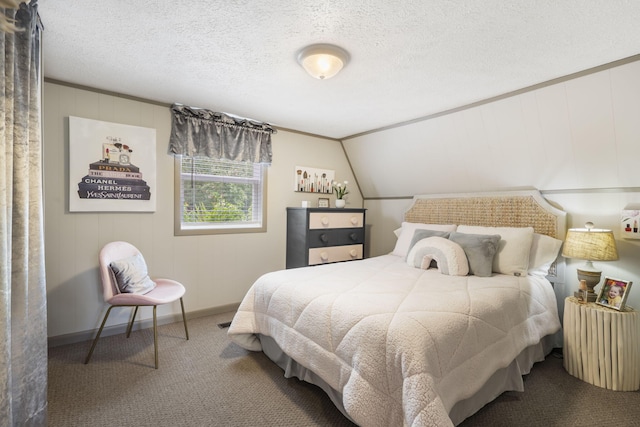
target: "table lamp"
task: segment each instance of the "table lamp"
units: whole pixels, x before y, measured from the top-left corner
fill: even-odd
[[[583,267],[577,269],[578,280],[586,280],[587,290],[587,302],[593,302],[598,298],[593,288],[601,281],[601,271],[596,269],[593,264],[593,261],[610,261],[618,259],[617,249],[614,237],[611,230],[599,229],[594,228],[593,222],[587,222],[582,230],[577,228],[568,230],[563,247],[562,256],[569,258],[587,260]]]

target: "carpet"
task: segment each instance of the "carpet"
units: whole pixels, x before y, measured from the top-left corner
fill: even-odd
[[[252,426],[322,426],[351,427],[355,426],[339,412],[321,389],[298,380],[284,378],[283,371],[261,353],[248,352],[227,339],[225,324],[231,320],[234,313],[226,313],[189,320],[190,341],[185,340],[182,322],[159,326],[159,370],[154,369],[152,329],[134,331],[128,339],[122,334],[101,338],[88,365],[83,363],[92,342],[77,343],[49,349],[48,419],[50,427],[151,426]],[[533,367],[532,372],[525,377],[525,393],[506,392],[462,423],[460,427],[491,426],[640,426],[640,393],[609,391],[578,380],[564,371],[560,353],[555,352]]]

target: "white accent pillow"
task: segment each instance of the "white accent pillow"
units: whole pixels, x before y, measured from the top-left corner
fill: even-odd
[[[562,241],[542,234],[534,233],[530,253],[528,272],[528,274],[533,275],[545,276],[548,275],[549,269],[558,256]]]
[[[112,261],[109,266],[114,274],[118,287],[121,293],[127,293],[144,294],[150,291],[156,287],[156,283],[150,279],[145,261],[141,254],[137,254],[121,260]]]
[[[533,227],[488,227],[459,225],[457,231],[461,233],[478,234],[499,234],[501,238],[498,249],[493,261],[493,272],[519,276],[523,276],[528,273],[529,259],[532,243],[534,231]]]
[[[443,231],[447,232],[456,231],[456,225],[427,224],[419,223],[402,222],[401,230],[399,236],[392,254],[404,257],[406,257],[409,251],[409,247],[414,234],[415,230],[420,229],[425,229],[437,231]]]
[[[467,259],[464,251],[462,247],[456,243],[446,238],[435,236],[425,238],[416,242],[409,252],[407,258],[407,262],[410,266],[423,269],[429,269],[432,260],[436,261],[438,271],[442,274],[454,276],[466,276],[469,271]]]

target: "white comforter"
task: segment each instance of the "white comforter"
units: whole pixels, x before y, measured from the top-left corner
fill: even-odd
[[[453,425],[447,413],[455,403],[474,394],[496,370],[505,367],[525,348],[560,328],[555,297],[551,285],[543,278],[497,275],[487,278],[472,276],[443,276],[436,269],[425,270],[409,267],[400,256],[386,255],[360,261],[279,271],[266,274],[257,280],[243,300],[229,330],[230,339],[247,349],[261,351],[261,345],[255,334],[263,334],[273,337],[283,351],[342,393],[345,411],[361,426],[438,426]]]

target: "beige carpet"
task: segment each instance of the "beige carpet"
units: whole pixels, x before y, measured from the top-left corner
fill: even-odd
[[[227,339],[226,331],[216,325],[231,320],[233,313],[189,320],[190,341],[185,341],[182,323],[160,326],[159,331],[159,370],[153,368],[153,337],[151,329],[134,332],[128,340],[124,334],[101,338],[89,365],[83,363],[91,344],[87,342],[51,348],[49,352],[49,427],[101,426],[353,426],[333,405],[327,396],[318,388],[295,379],[284,379],[283,372],[262,354],[245,351]],[[526,378],[526,391],[522,393],[505,393],[465,422],[461,426],[640,426],[640,392],[612,392],[585,383],[567,374],[559,357],[551,355],[545,361],[538,364]]]

